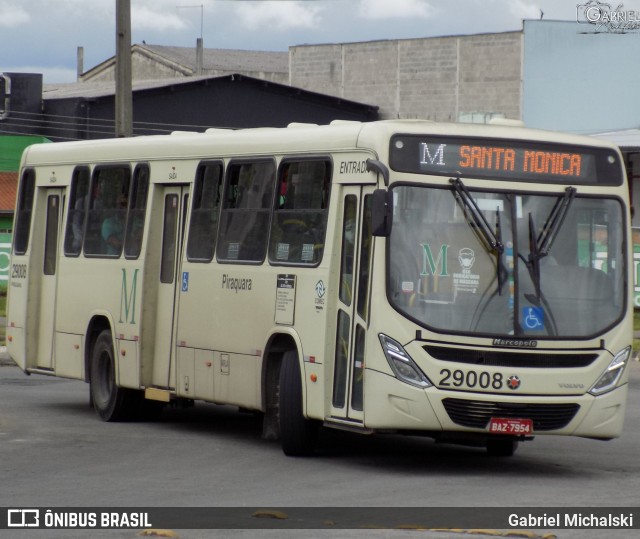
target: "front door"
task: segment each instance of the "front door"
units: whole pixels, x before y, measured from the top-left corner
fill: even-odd
[[[58,253],[60,230],[60,224],[62,220],[62,208],[64,200],[64,191],[60,189],[46,189],[45,194],[45,207],[44,218],[37,226],[42,226],[43,249],[39,271],[40,277],[40,285],[38,317],[37,367],[44,369],[54,369],[54,356],[55,315]]]
[[[368,328],[370,287],[372,267],[371,202],[372,187],[353,186],[344,188],[343,203],[341,256],[339,273],[340,277],[337,314],[331,413],[332,417],[360,424],[364,423],[365,336]]]
[[[156,387],[171,389],[175,387],[175,356],[176,345],[175,341],[179,294],[181,281],[180,272],[189,190],[189,186],[167,186],[163,188],[163,208],[162,233],[158,236],[156,247],[160,254],[156,308],[155,341],[152,385]]]

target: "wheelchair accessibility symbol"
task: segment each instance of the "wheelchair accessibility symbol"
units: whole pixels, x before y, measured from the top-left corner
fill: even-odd
[[[523,325],[526,330],[536,331],[540,331],[544,330],[544,310],[540,307],[524,307],[522,310],[522,321]]]
[[[181,291],[183,292],[187,292],[189,288],[189,272],[183,272],[182,275],[182,280]]]

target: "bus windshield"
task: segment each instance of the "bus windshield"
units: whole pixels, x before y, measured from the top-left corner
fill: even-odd
[[[622,317],[625,306],[625,285],[623,214],[621,202],[615,198],[583,196],[572,187],[560,193],[538,194],[468,189],[458,178],[448,186],[430,187],[410,185],[393,186],[394,216],[389,243],[389,299],[395,308],[422,326],[439,332],[485,335],[496,337],[517,336],[531,338],[591,338],[601,333]]]

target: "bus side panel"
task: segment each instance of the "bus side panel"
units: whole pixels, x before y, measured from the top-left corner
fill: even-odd
[[[365,376],[365,394],[374,397],[366,400],[366,427],[378,429],[437,430],[441,430],[442,428],[437,416],[430,403],[424,390],[410,386],[389,375],[374,370],[368,369]]]
[[[331,367],[335,346],[335,322],[336,310],[328,299],[337,285],[327,267],[321,267],[314,269],[304,269],[294,268],[296,273],[295,330],[302,344],[303,378],[305,401],[305,415],[309,418],[324,420],[328,412],[327,396],[332,388],[332,379],[326,378],[334,373]],[[327,261],[331,260],[331,249],[332,243],[328,235],[324,256]]]
[[[24,334],[24,327],[7,327],[6,333],[7,347],[7,351],[12,360],[17,364],[20,369],[26,371],[27,367],[26,356],[26,340]]]
[[[306,393],[306,414],[307,418],[324,420],[326,415],[325,404],[325,388],[330,386],[325,379],[325,366],[317,363],[305,362],[305,366],[304,377]]]
[[[119,386],[140,389],[139,338],[143,283],[142,270],[138,261],[118,260],[108,260],[95,258],[61,256],[59,266],[58,299],[56,313],[56,339],[63,339],[56,343],[56,375],[85,379],[85,353],[91,354],[84,336],[93,318],[98,317],[107,320],[115,340],[116,379]]]
[[[29,258],[25,256],[12,255],[9,277],[7,297],[7,324],[6,337],[7,351],[11,357],[22,370],[27,370],[25,329],[27,322],[28,308],[28,291],[27,270]]]
[[[17,329],[10,329],[7,336],[9,354],[24,371],[38,367],[38,360],[39,315],[41,307],[41,281],[45,231],[44,223],[47,212],[47,202],[46,191],[36,185],[32,210],[29,240],[25,256],[12,256],[10,289],[8,308],[8,325]],[[48,342],[48,349],[41,352],[51,355],[54,351]]]
[[[195,393],[196,397],[206,400],[213,400],[214,390],[214,367],[216,363],[214,359],[215,353],[209,350],[195,350],[194,363],[195,387]]]
[[[140,367],[138,355],[138,341],[125,339],[117,339],[116,344],[117,370],[117,381],[119,386],[134,389],[140,389]]]
[[[84,348],[82,335],[67,333],[56,332],[55,341],[55,348],[56,366],[55,371],[57,376],[68,378],[84,379],[84,371],[83,352]]]
[[[261,406],[260,391],[261,369],[261,357],[239,354],[215,353],[214,369],[215,375],[214,382],[216,401],[236,405],[250,409],[259,410]]]

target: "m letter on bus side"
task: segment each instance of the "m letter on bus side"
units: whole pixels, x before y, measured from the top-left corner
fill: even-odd
[[[127,278],[127,271],[122,267],[122,283],[121,292],[120,315],[119,323],[125,322],[131,324],[136,324],[135,317],[136,297],[137,277],[139,269],[134,270],[130,293],[128,293]],[[123,310],[124,312],[124,321],[123,318]]]

